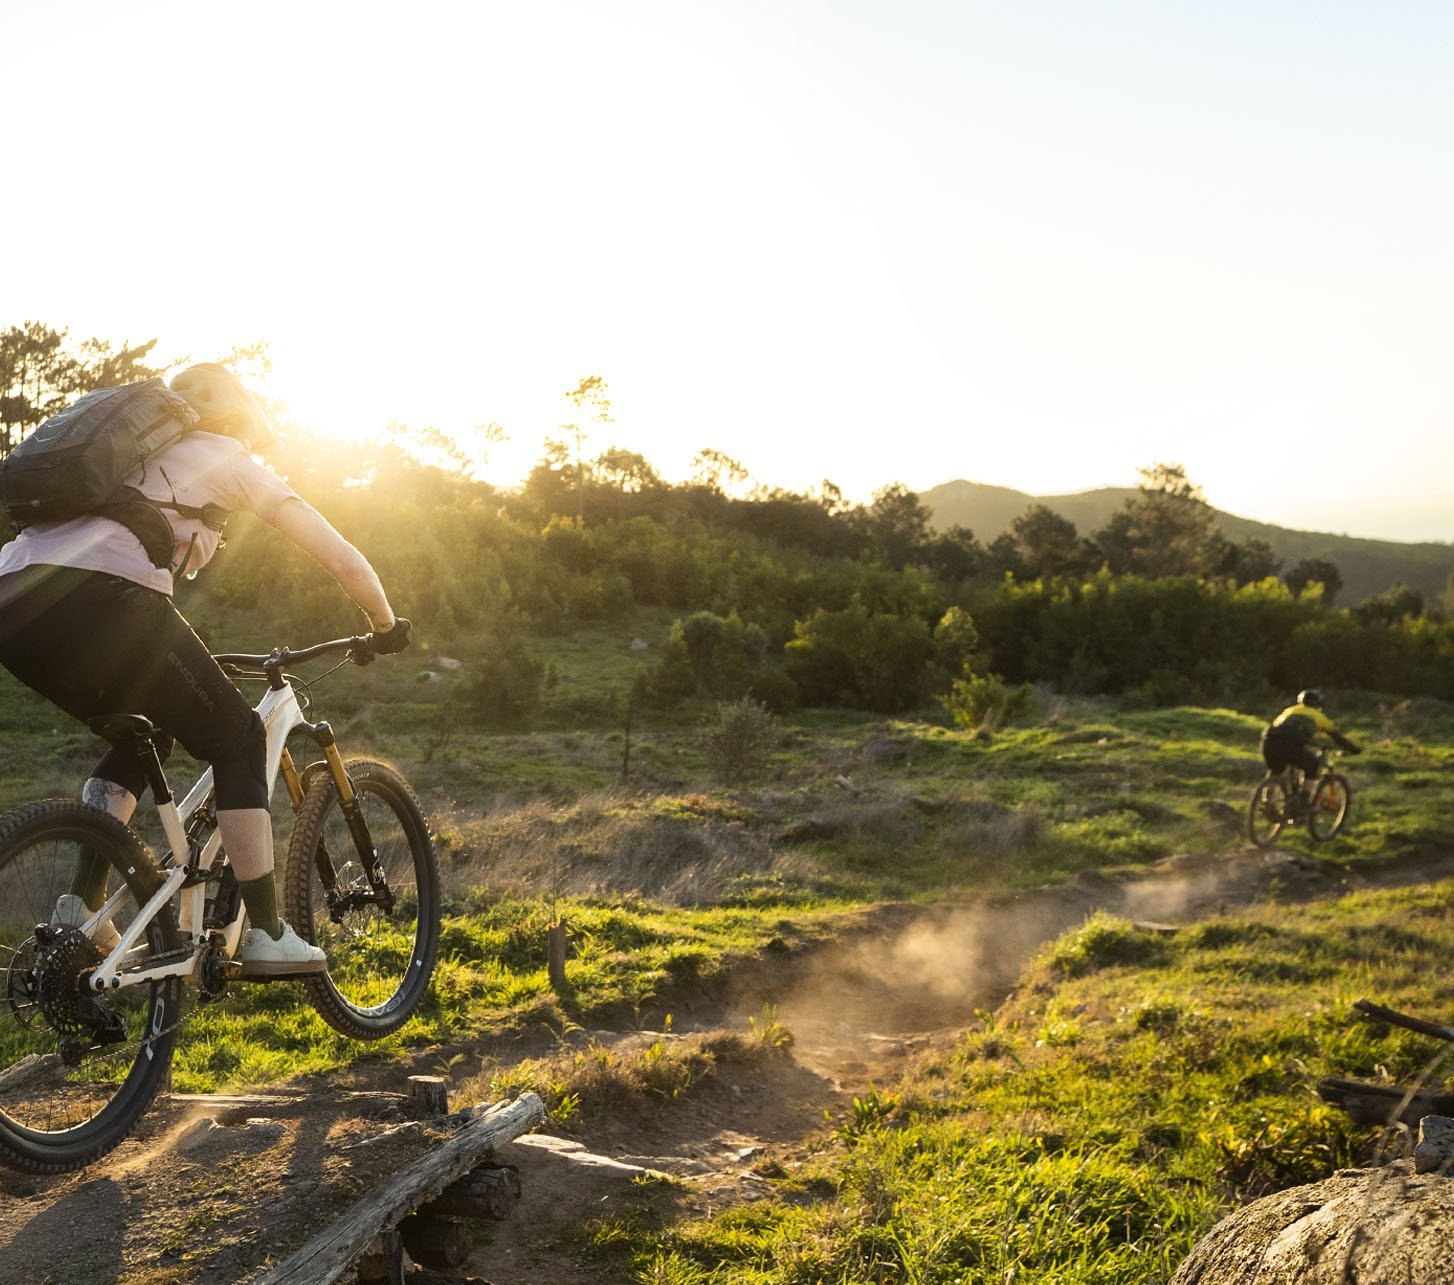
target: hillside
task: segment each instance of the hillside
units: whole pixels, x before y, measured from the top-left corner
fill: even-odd
[[[1345,582],[1338,601],[1352,605],[1399,582],[1420,590],[1428,602],[1439,603],[1454,565],[1454,545],[1439,543],[1406,543],[1313,532],[1298,531],[1217,511],[1219,525],[1228,538],[1238,542],[1250,539],[1265,540],[1287,566],[1307,558],[1327,559],[1337,565]],[[920,493],[920,498],[932,509],[934,527],[965,526],[986,544],[1008,528],[1011,522],[1033,504],[1043,504],[1073,522],[1084,536],[1098,530],[1135,490],[1128,488],[1104,488],[1066,495],[1036,496],[1013,489],[955,480]]]

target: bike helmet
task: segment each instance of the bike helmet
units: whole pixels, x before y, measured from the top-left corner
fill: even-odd
[[[1297,703],[1313,708],[1322,709],[1325,702],[1324,694],[1318,689],[1306,689],[1298,693]]]
[[[273,436],[262,407],[234,373],[218,363],[207,362],[191,366],[174,376],[170,384],[171,389],[185,400],[198,415],[197,427],[203,430],[238,437],[254,448],[262,448],[272,443]]]

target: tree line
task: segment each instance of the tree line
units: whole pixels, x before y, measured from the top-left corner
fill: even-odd
[[[471,657],[467,702],[492,717],[526,715],[548,677],[532,656],[530,638],[584,621],[630,621],[641,608],[659,608],[673,621],[635,680],[633,700],[666,709],[690,699],[752,697],[774,709],[835,704],[895,713],[942,699],[968,713],[1009,704],[1022,683],[1158,703],[1264,699],[1310,684],[1454,698],[1454,625],[1401,589],[1348,609],[1336,607],[1337,567],[1311,561],[1281,571],[1265,543],[1228,541],[1216,528],[1211,507],[1178,465],[1145,469],[1138,489],[1099,531],[1086,535],[1044,506],[1034,506],[988,544],[963,527],[934,532],[924,502],[899,483],[884,487],[866,504],[850,504],[830,481],[806,494],[753,484],[743,467],[718,450],[700,451],[688,481],[668,483],[643,456],[616,445],[591,455],[579,430],[548,446],[522,486],[503,491],[476,477],[465,455],[438,432],[401,430],[382,441],[340,449],[283,420],[272,464],[373,559],[402,610],[418,619],[423,637]],[[213,569],[190,589],[189,616],[227,622],[229,647],[357,628],[351,609],[307,559],[265,528],[238,518]],[[146,377],[153,343],[130,348],[89,341],[61,357],[33,322],[0,335],[7,432],[32,427],[43,410],[107,379]],[[605,380],[588,376],[570,397],[597,433],[611,422]]]

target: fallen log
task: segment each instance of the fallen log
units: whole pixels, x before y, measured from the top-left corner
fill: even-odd
[[[1325,1101],[1338,1106],[1358,1122],[1372,1124],[1391,1124],[1399,1121],[1413,1129],[1427,1115],[1454,1115],[1454,1093],[1427,1088],[1370,1084],[1336,1077],[1327,1077],[1317,1082],[1316,1093]]]
[[[370,1248],[378,1234],[396,1228],[405,1218],[462,1175],[477,1167],[495,1148],[527,1132],[544,1121],[545,1111],[540,1098],[527,1092],[514,1100],[472,1110],[469,1121],[452,1137],[401,1170],[355,1204],[307,1244],[280,1263],[252,1276],[252,1285],[335,1285]]]

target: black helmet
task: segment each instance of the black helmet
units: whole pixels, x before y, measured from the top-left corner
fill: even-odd
[[[1318,709],[1323,708],[1325,701],[1323,693],[1316,689],[1305,689],[1298,694],[1296,703]]]

